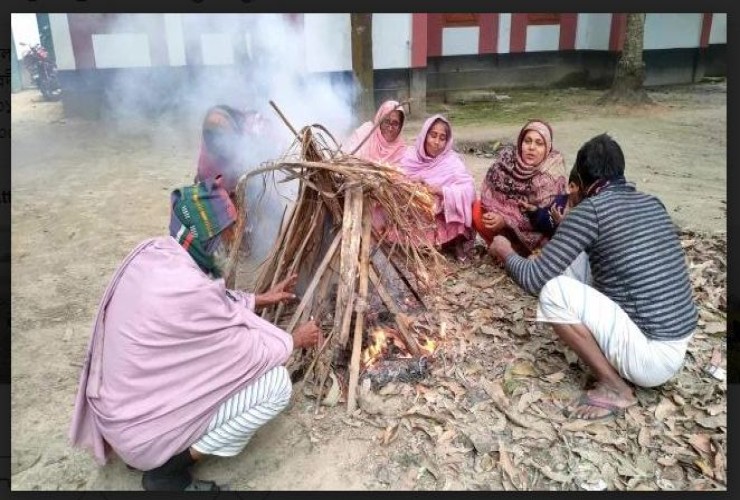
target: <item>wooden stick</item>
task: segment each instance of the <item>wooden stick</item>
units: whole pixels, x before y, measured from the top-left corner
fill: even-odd
[[[388,116],[393,112],[401,108],[405,105],[409,104],[411,99],[403,101],[396,107],[384,114],[381,118],[373,127],[370,131],[365,137],[354,149],[349,155],[354,155],[369,138],[373,133]]]
[[[388,309],[394,316],[395,322],[402,337],[412,355],[419,356],[421,352],[421,348],[413,335],[408,329],[406,323],[400,317],[401,313],[383,284],[382,283],[373,265],[369,268],[369,277],[378,294]]]
[[[337,295],[334,322],[334,328],[339,334],[336,339],[342,347],[346,347],[349,337],[349,330],[352,308],[355,294],[358,256],[361,236],[360,229],[362,213],[363,193],[362,185],[357,184],[349,188],[345,198],[342,228],[341,232],[342,238],[340,270],[340,283]]]
[[[336,236],[315,273],[305,292],[301,301],[297,307],[286,330],[291,333],[301,315],[302,311],[311,300],[315,289],[340,244],[342,232],[337,232]]]
[[[323,215],[323,210],[315,210],[314,215],[312,216],[309,228],[305,238],[297,252],[294,256],[286,272],[286,277],[295,273],[300,263],[309,240],[316,236],[315,230],[320,216]],[[279,324],[280,317],[286,303],[282,302],[277,307],[272,323]]]
[[[360,263],[359,298],[356,308],[355,324],[353,346],[351,358],[348,390],[347,411],[351,414],[356,408],[357,403],[356,398],[364,325],[367,304],[368,284],[369,257],[371,242],[371,233],[372,227],[370,206],[366,203],[363,209],[362,232]]]
[[[296,137],[296,138],[300,140],[300,136],[296,130],[290,123],[281,111],[274,102],[275,101],[270,100],[269,103],[273,108],[285,124],[293,133]]]

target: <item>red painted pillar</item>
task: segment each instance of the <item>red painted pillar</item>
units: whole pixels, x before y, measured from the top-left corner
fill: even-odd
[[[623,48],[626,31],[626,26],[627,14],[612,13],[612,17],[610,34],[609,49],[611,51],[621,52],[622,48]]]
[[[707,48],[709,44],[709,40],[710,36],[713,17],[713,14],[709,13],[704,13],[702,20],[702,26],[700,38],[700,48]]]
[[[430,14],[427,14],[428,21],[427,26],[427,53],[429,57],[442,56],[442,32],[444,21],[443,14]]]
[[[569,14],[565,13],[560,15],[560,27],[559,50],[574,50],[575,48],[576,33],[578,20],[578,14]]]
[[[497,53],[497,47],[499,24],[499,14],[495,13],[481,13],[479,16],[479,54]]]
[[[527,14],[512,14],[510,44],[510,52],[513,53],[525,52],[526,44],[527,24],[528,26]]]
[[[420,14],[414,13],[412,16],[411,64],[411,68],[423,67],[427,67],[428,35],[428,22],[429,14]]]

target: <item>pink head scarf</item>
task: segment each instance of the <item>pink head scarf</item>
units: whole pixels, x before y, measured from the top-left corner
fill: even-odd
[[[451,125],[448,120],[441,115],[437,114],[427,119],[415,141],[415,145],[408,147],[404,156],[400,163],[401,168],[409,178],[442,188],[443,194],[443,211],[448,222],[459,222],[470,228],[472,221],[472,205],[475,198],[475,187],[473,179],[467,170],[461,158],[453,149],[453,137]],[[425,141],[429,131],[438,120],[446,124],[448,131],[447,142],[443,151],[435,157],[430,157],[425,150]]]
[[[383,103],[378,110],[373,121],[365,123],[356,130],[348,142],[347,152],[350,152],[368,135],[375,125],[381,121],[385,115],[394,110],[400,112],[402,116],[402,121],[398,136],[394,141],[389,142],[383,137],[380,126],[376,127],[369,138],[355,154],[356,156],[373,162],[397,165],[400,161],[404,154],[406,144],[401,134],[405,120],[405,112],[402,106],[397,101],[389,100]]]

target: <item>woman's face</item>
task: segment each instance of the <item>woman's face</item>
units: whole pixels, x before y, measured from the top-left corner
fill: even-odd
[[[381,136],[388,142],[394,142],[400,133],[403,122],[403,118],[400,111],[392,111],[380,124]]]
[[[448,139],[447,127],[445,123],[441,121],[436,121],[432,126],[427,133],[425,141],[425,150],[427,155],[433,158],[437,156],[445,149]]]
[[[522,151],[521,153],[523,161],[528,165],[533,166],[537,166],[544,160],[546,151],[546,144],[542,136],[537,132],[533,130],[528,130],[525,135],[521,145]]]

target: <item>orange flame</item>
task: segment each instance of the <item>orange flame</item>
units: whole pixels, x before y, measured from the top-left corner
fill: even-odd
[[[385,331],[381,329],[376,329],[371,332],[373,339],[373,344],[367,347],[362,354],[362,362],[367,367],[373,365],[385,348],[387,343],[387,337]]]
[[[437,347],[437,342],[432,339],[428,338],[427,337],[424,344],[420,346],[423,350],[427,351],[429,354],[433,354],[435,351]]]

